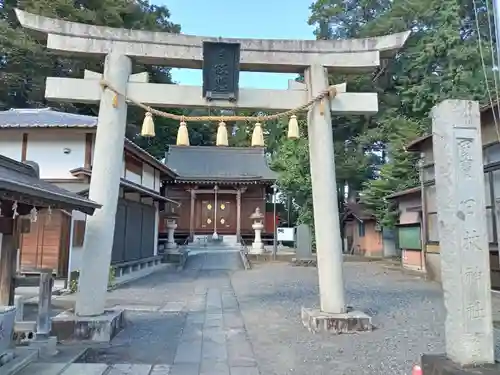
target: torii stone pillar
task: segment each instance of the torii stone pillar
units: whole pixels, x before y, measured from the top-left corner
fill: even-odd
[[[315,229],[317,252],[317,264],[319,280],[320,300],[321,311],[328,313],[344,313],[346,307],[344,293],[342,248],[339,219],[339,212],[337,196],[334,155],[333,136],[329,103],[324,102],[324,114],[320,113],[320,106],[316,105],[308,112],[308,130],[310,161]],[[328,88],[328,72],[322,65],[313,65],[305,71],[305,79],[309,97],[312,98],[322,91]]]
[[[75,310],[76,314],[82,316],[96,316],[104,313],[114,235],[115,221],[121,175],[123,167],[123,154],[127,115],[127,104],[123,96],[118,96],[116,108],[113,104],[115,93],[109,89],[105,89],[101,97],[96,138],[94,150],[94,161],[99,161],[93,163],[89,194],[89,199],[102,204],[102,208],[95,211],[94,215],[87,217],[82,264]],[[123,93],[127,93],[127,87],[131,70],[131,61],[127,56],[116,53],[111,53],[106,56],[103,77],[118,90]]]

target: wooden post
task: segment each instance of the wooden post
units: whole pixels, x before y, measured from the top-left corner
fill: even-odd
[[[237,241],[240,242],[241,240],[241,192],[242,194],[241,189],[238,188],[236,197],[237,203],[237,218],[236,229]]]
[[[16,253],[15,239],[13,233],[5,233],[1,235],[0,262],[0,305],[11,306],[14,304],[14,281],[16,262],[17,258]]]
[[[190,212],[190,239],[193,240],[194,236],[194,224],[195,204],[195,190],[193,189],[190,190],[191,195]]]

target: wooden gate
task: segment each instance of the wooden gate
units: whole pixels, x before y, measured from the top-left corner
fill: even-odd
[[[112,253],[112,264],[121,263],[154,256],[155,229],[155,207],[136,202],[120,199],[117,208],[113,248]]]

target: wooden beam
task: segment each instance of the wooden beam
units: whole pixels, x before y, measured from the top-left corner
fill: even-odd
[[[195,207],[195,198],[196,200],[195,190],[193,189],[191,189],[190,194],[191,194],[190,199],[190,219],[189,224],[190,230],[189,228],[191,240],[193,240],[194,236],[194,229],[195,221],[194,223]]]
[[[15,241],[15,233],[11,234],[6,234],[0,235],[1,240],[0,245],[0,305],[9,306],[14,305],[14,280],[17,258],[17,250],[15,245],[17,241]]]
[[[240,241],[241,241],[241,196],[242,192],[239,188],[237,191],[236,199],[237,207],[237,216],[236,221],[237,219],[236,228],[236,232],[237,240]]]
[[[196,194],[214,194],[214,190],[212,189],[197,189],[193,191]],[[216,191],[219,193],[217,194],[234,194],[234,195],[238,194],[238,191],[236,190],[228,190],[220,189]]]
[[[146,105],[158,108],[204,108],[208,106],[230,109],[254,109],[284,111],[301,106],[307,102],[307,90],[240,89],[238,102],[232,103],[228,101],[219,101],[207,102],[202,95],[202,88],[197,86],[129,82],[127,91],[132,97]],[[76,103],[97,104],[100,100],[102,90],[97,79],[80,79],[53,77],[48,77],[46,83],[46,90],[45,95],[48,100]],[[378,113],[378,99],[376,93],[341,92],[345,89],[345,84],[340,84],[337,96],[331,100],[330,104],[332,113],[337,114],[363,114],[368,115]],[[78,86],[78,90],[73,89]]]
[[[28,140],[28,135],[27,133],[23,133],[22,143],[21,156],[21,161],[26,161],[27,154]]]
[[[92,160],[93,146],[92,148],[93,142],[93,133],[86,133],[85,136],[85,149],[84,164],[84,168],[89,169],[91,169],[92,164]]]

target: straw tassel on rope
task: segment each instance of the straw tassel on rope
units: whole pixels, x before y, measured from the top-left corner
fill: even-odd
[[[288,126],[288,131],[287,138],[290,139],[298,139],[300,136],[299,132],[299,128],[298,124],[297,117],[296,115],[292,115],[290,118]]]
[[[189,146],[190,144],[189,140],[189,136],[186,122],[182,120],[179,127],[177,136],[176,145],[179,146]]]
[[[155,137],[155,128],[153,118],[151,113],[150,112],[146,112],[141,131],[141,136],[146,137]]]
[[[252,134],[251,145],[253,147],[264,147],[264,138],[261,124],[260,123],[256,123]]]
[[[118,95],[122,95],[126,102],[130,102],[145,110],[146,114],[141,135],[146,136],[154,136],[154,125],[152,115],[159,116],[170,119],[180,121],[177,137],[177,145],[189,146],[189,136],[186,121],[213,121],[218,118],[215,116],[183,116],[158,110],[144,104],[118,91],[107,80],[101,80],[100,84],[103,90],[107,88],[115,93],[112,102],[113,107],[118,108]],[[271,121],[290,116],[287,135],[289,139],[298,139],[300,136],[299,128],[296,114],[300,113],[309,109],[314,105],[318,105],[320,113],[324,114],[329,107],[326,100],[331,101],[337,94],[337,90],[335,86],[330,86],[306,103],[296,108],[274,114],[255,116],[224,116],[225,121]],[[228,146],[228,136],[225,122],[221,120],[219,124],[217,135],[217,146]],[[261,123],[257,123],[252,134],[252,145],[264,145]]]
[[[218,127],[216,141],[216,145],[219,146],[228,146],[228,136],[226,124],[225,122],[221,120]]]

